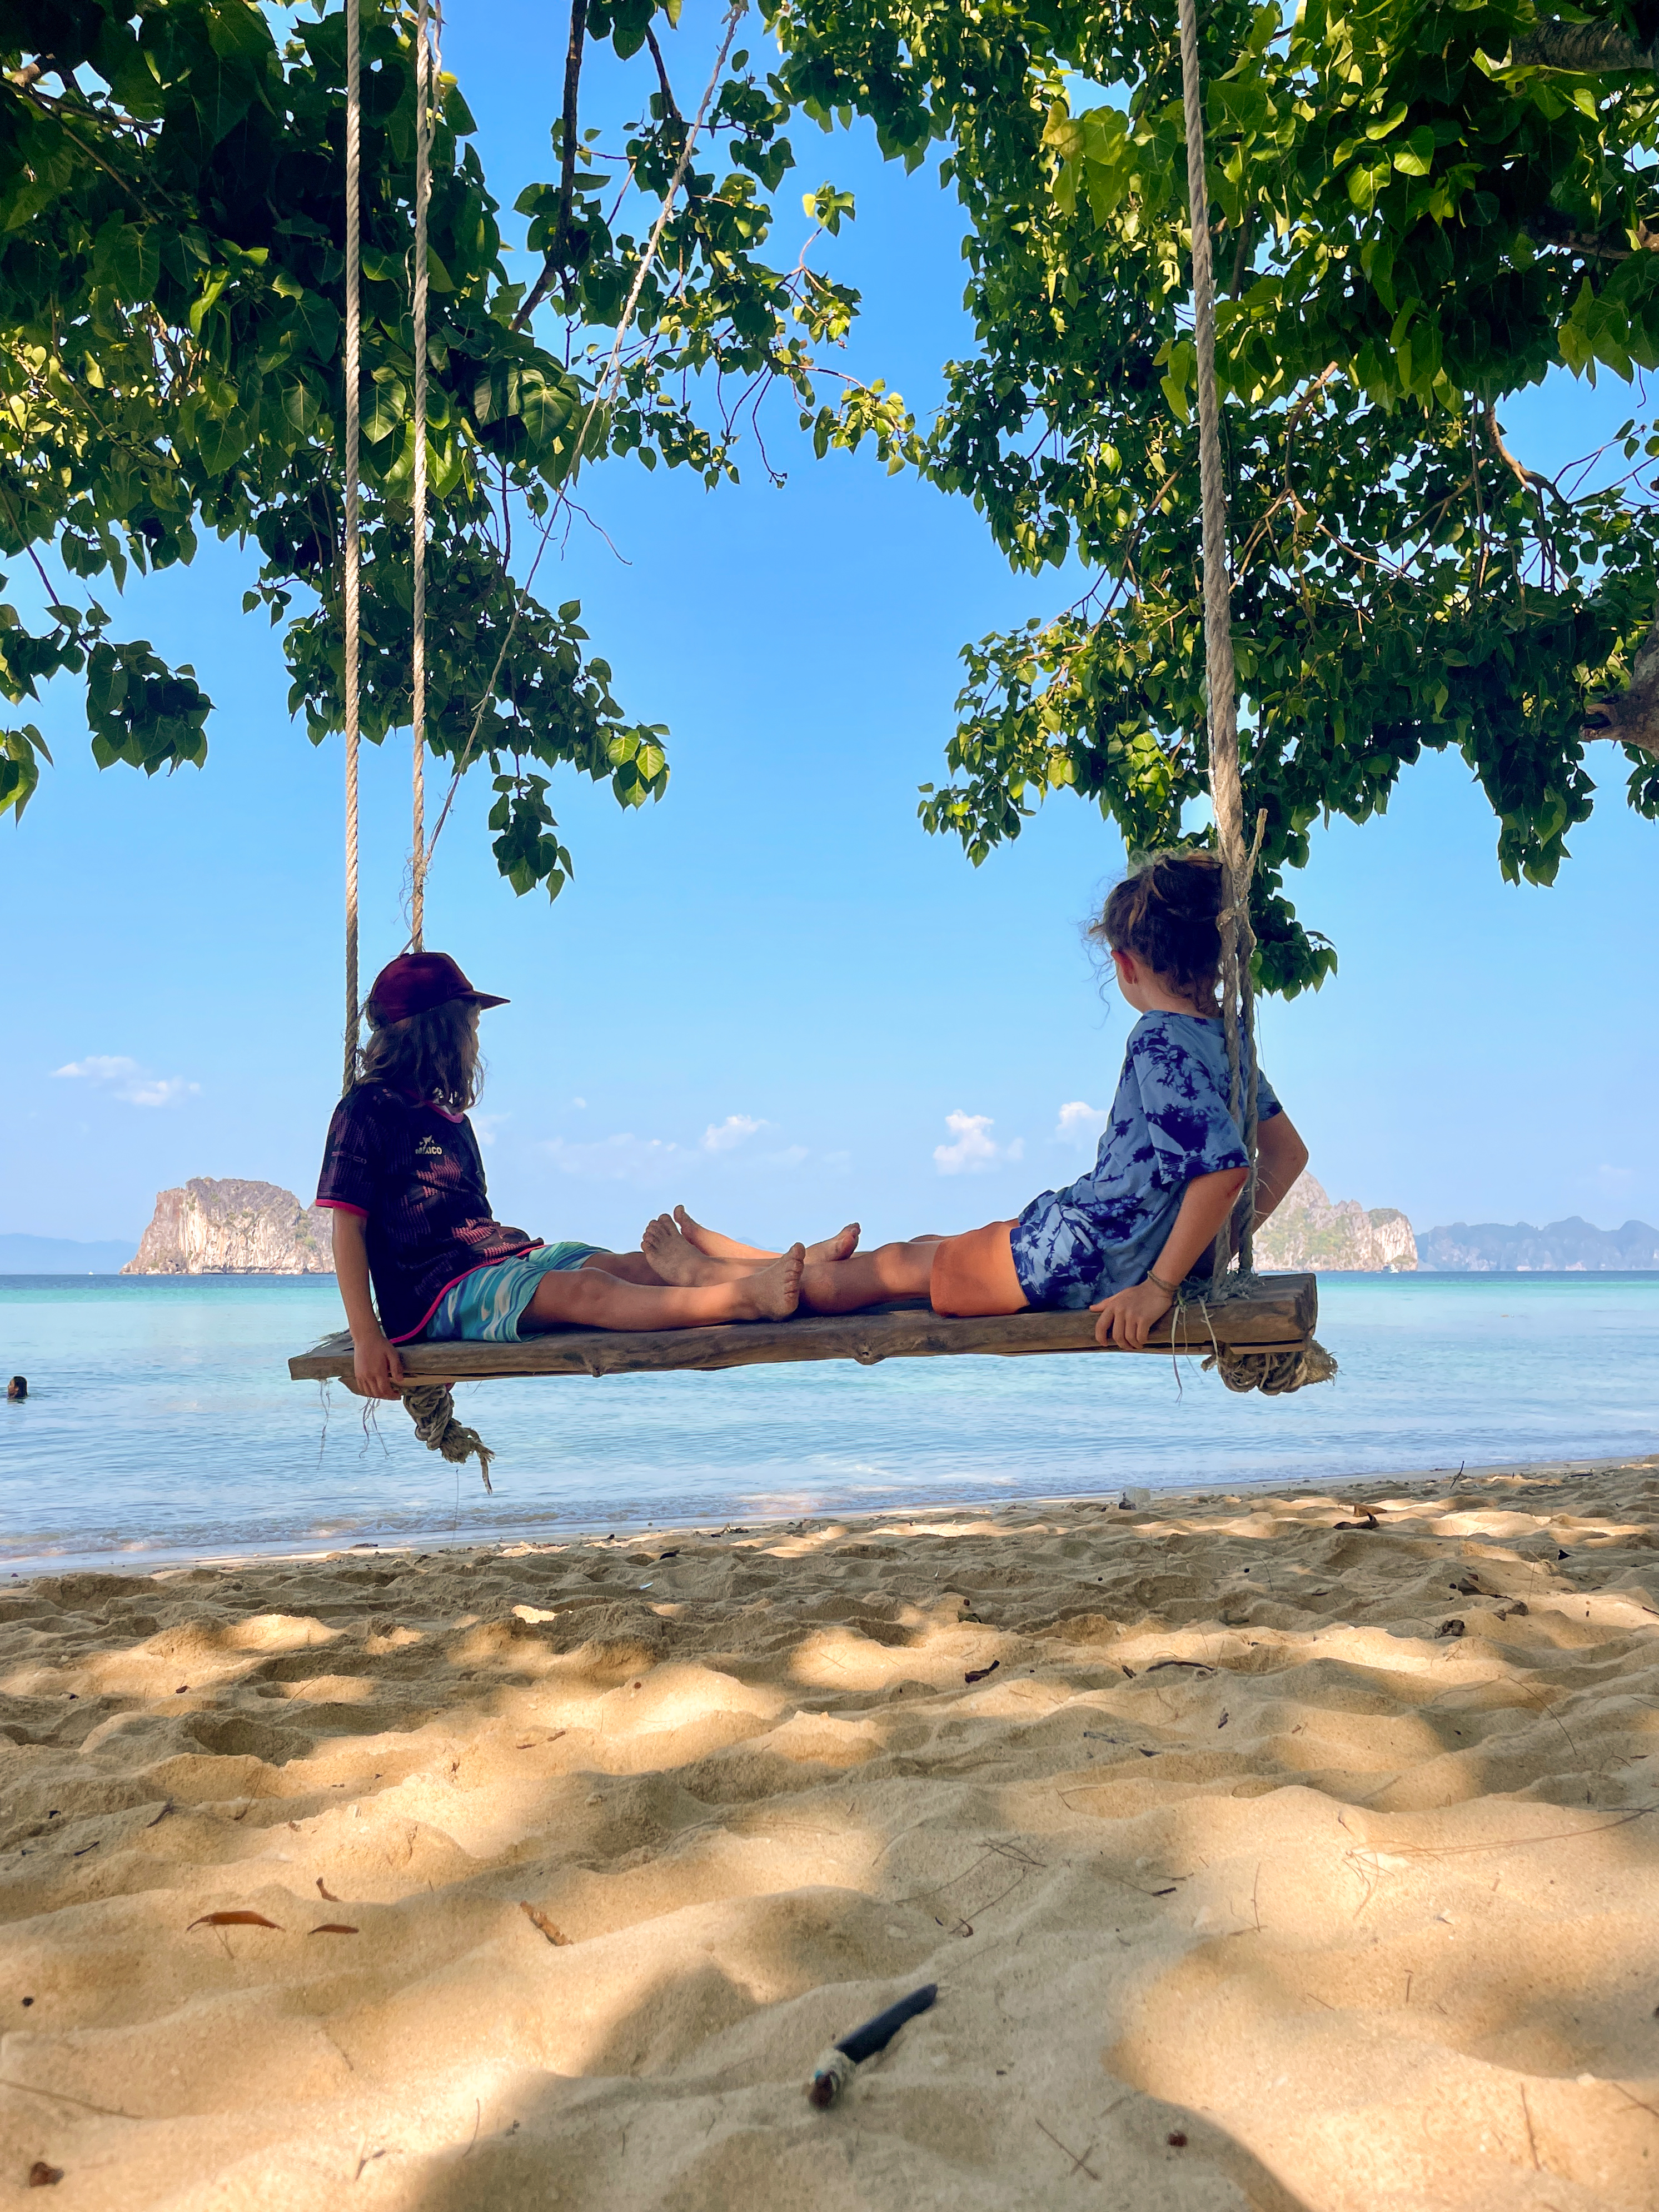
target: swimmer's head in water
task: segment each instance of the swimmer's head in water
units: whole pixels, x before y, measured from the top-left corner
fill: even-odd
[[[9,1401],[17,1402],[27,1399],[28,1389],[27,1378],[21,1375],[14,1375],[8,1382],[6,1395]]]

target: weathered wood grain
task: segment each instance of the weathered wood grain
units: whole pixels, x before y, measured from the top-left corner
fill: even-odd
[[[561,1328],[514,1343],[419,1343],[399,1347],[406,1374],[426,1381],[719,1370],[744,1365],[849,1358],[871,1365],[888,1358],[939,1357],[970,1353],[1006,1356],[1097,1352],[1091,1312],[1035,1312],[977,1319],[944,1319],[919,1300],[842,1316],[800,1316],[790,1320],[650,1333]],[[1317,1309],[1316,1278],[1309,1273],[1268,1277],[1247,1294],[1211,1306],[1190,1305],[1158,1324],[1146,1352],[1169,1353],[1172,1346],[1203,1354],[1217,1343],[1247,1349],[1299,1343],[1313,1334]],[[343,1331],[289,1361],[293,1379],[346,1379],[351,1373],[351,1340]]]

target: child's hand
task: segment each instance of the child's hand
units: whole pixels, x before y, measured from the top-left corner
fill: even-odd
[[[1170,1294],[1149,1280],[1120,1291],[1091,1309],[1099,1315],[1095,1331],[1097,1341],[1104,1347],[1115,1343],[1119,1347],[1139,1351],[1145,1347],[1152,1326],[1169,1310],[1174,1301]]]
[[[401,1395],[398,1386],[404,1376],[398,1350],[382,1335],[354,1341],[354,1371],[358,1394],[376,1399],[391,1400]]]

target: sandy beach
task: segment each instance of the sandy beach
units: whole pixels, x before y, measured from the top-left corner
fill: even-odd
[[[61,2173],[53,2203],[118,2212],[151,2208],[605,2209],[1132,2206],[1138,2212],[1483,2212],[1652,2208],[1659,2195],[1659,1461],[1561,1476],[1534,1473],[1339,1492],[1189,1498],[1139,1512],[1109,1502],[471,1551],[387,1553],[15,1583],[0,1598],[3,1794],[0,2202]],[[940,1993],[824,2113],[802,2091],[823,2047],[923,1981]]]

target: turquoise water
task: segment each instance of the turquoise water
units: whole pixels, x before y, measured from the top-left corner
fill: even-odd
[[[28,1401],[0,1406],[0,1560],[191,1555],[247,1547],[497,1535],[899,1507],[938,1501],[1094,1493],[1128,1483],[1172,1486],[1323,1481],[1346,1475],[1641,1454],[1659,1449],[1659,1275],[1323,1276],[1320,1334],[1343,1368],[1336,1383],[1279,1400],[1234,1396],[1194,1363],[1102,1358],[904,1360],[867,1370],[849,1364],[471,1386],[461,1408],[498,1451],[493,1497],[418,1446],[399,1407],[370,1419],[348,1393],[289,1382],[285,1358],[341,1322],[331,1279],[0,1277],[0,1374],[29,1377]]]

